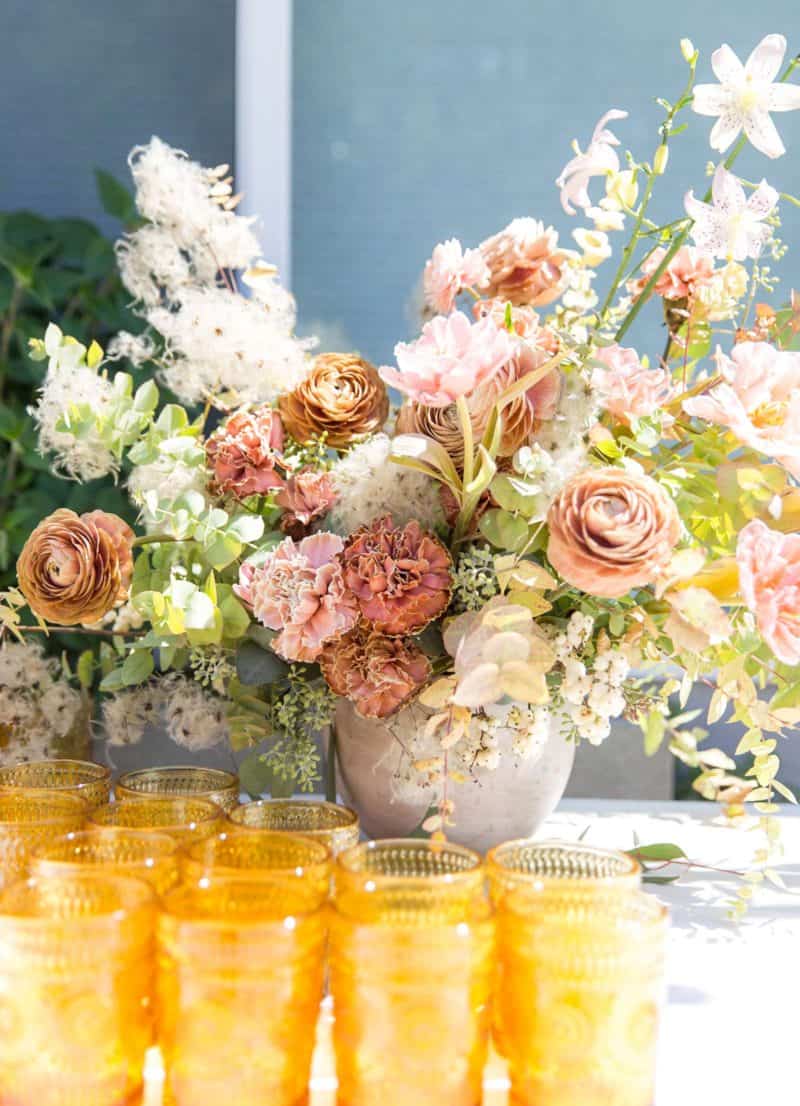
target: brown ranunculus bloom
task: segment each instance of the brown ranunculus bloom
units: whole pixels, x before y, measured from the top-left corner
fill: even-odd
[[[317,357],[307,378],[290,393],[279,398],[279,406],[285,428],[294,439],[302,443],[325,434],[327,444],[337,449],[345,448],[355,439],[380,430],[388,417],[389,401],[387,390],[375,367],[355,354],[329,353]]]
[[[33,612],[53,624],[68,625],[97,622],[116,604],[127,597],[133,568],[132,547],[134,533],[123,519],[99,510],[79,516],[69,509],[59,509],[42,521],[28,538],[17,562],[17,575],[20,588]]]
[[[668,562],[681,534],[681,522],[676,506],[667,493],[649,476],[630,473],[619,467],[584,470],[568,482],[553,503],[548,514],[549,536],[548,556],[553,566],[567,582],[592,595],[609,598],[619,598],[633,588],[653,582]]]

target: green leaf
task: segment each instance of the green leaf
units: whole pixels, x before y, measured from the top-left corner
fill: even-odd
[[[223,632],[225,637],[236,639],[243,637],[247,632],[250,625],[250,615],[242,603],[232,593],[221,600],[219,608],[223,618]]]
[[[666,720],[659,710],[653,710],[648,715],[645,721],[643,730],[644,734],[644,751],[647,756],[653,756],[657,752],[661,745],[666,731]]]
[[[236,655],[236,666],[238,678],[243,684],[255,687],[272,684],[284,677],[288,671],[288,665],[271,650],[263,648],[253,641],[246,640],[238,647]]]
[[[227,528],[227,532],[244,544],[252,543],[261,538],[264,532],[264,522],[262,518],[256,515],[244,514],[238,516],[231,521]]]
[[[105,170],[96,168],[94,172],[99,197],[104,210],[109,214],[126,224],[135,222],[137,218],[137,212],[133,198],[129,191],[113,176]]]
[[[239,766],[238,771],[240,783],[252,798],[258,798],[263,794],[269,792],[273,783],[273,770],[264,759],[264,754],[254,754],[242,761]]]
[[[134,649],[126,657],[121,669],[121,678],[124,685],[128,686],[142,682],[150,677],[154,669],[154,662],[152,654],[149,650]]]
[[[95,659],[92,650],[85,650],[79,655],[76,667],[76,673],[79,681],[82,687],[87,688],[91,686],[93,676]]]
[[[479,530],[495,547],[514,552],[523,548],[527,541],[529,534],[529,528],[527,522],[522,518],[517,517],[504,510],[493,509],[486,512],[480,519]]]
[[[628,855],[640,861],[668,861],[682,858],[686,859],[686,853],[678,846],[672,843],[655,843],[655,844],[640,846],[628,851]]]

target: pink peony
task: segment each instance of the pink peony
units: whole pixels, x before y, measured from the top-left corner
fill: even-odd
[[[298,544],[289,537],[280,543],[263,564],[256,566],[245,564],[241,566],[239,584],[233,588],[241,599],[251,607],[256,618],[269,629],[281,631],[271,644],[278,654],[288,660],[310,662],[318,658],[325,643],[335,639],[352,629],[358,619],[358,605],[346,586],[338,557],[344,547],[344,541],[334,534],[324,532],[302,539]]]
[[[473,324],[461,311],[447,316],[438,316],[425,325],[419,338],[411,343],[398,343],[394,349],[398,368],[384,367],[379,371],[383,380],[419,403],[429,406],[446,406],[490,380],[513,355],[514,347],[510,335],[487,318]]]
[[[718,348],[716,356],[718,371],[724,380],[708,393],[685,400],[682,408],[689,414],[730,429],[741,442],[765,456],[773,457],[795,477],[800,477],[800,353],[779,350],[766,342],[742,342],[734,347],[730,359]]]
[[[282,530],[297,540],[306,535],[314,521],[321,518],[327,513],[338,498],[330,473],[305,469],[289,477],[286,486],[278,492],[275,498],[276,504],[284,509],[280,524]]]
[[[655,293],[670,301],[691,299],[699,288],[710,283],[714,275],[714,261],[712,257],[693,247],[684,246],[675,255],[654,286]],[[660,247],[651,254],[641,267],[641,277],[629,284],[630,291],[635,295],[639,295],[664,258],[666,251]]]
[[[237,411],[227,421],[211,434],[206,443],[206,456],[212,475],[212,483],[219,492],[241,499],[283,487],[284,480],[276,468],[282,465],[281,455],[284,439],[283,427],[279,414],[265,405],[253,411],[245,410]]]
[[[785,664],[796,665],[800,662],[800,535],[779,533],[770,529],[762,521],[754,520],[747,524],[738,536],[737,559],[741,594],[748,607],[755,615],[760,633],[777,658]]]
[[[670,374],[665,368],[644,368],[635,349],[615,344],[596,351],[595,359],[602,362],[605,367],[593,369],[591,383],[593,388],[599,395],[603,408],[618,421],[629,424],[632,418],[639,418],[651,415],[671,399],[675,393]]]
[[[453,238],[435,246],[431,259],[426,264],[423,277],[424,294],[426,303],[438,313],[447,314],[453,309],[458,294],[466,287],[481,287],[489,280],[489,270],[479,249],[462,250],[460,240]]]

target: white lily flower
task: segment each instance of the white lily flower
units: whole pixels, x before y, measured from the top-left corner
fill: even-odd
[[[562,206],[568,214],[575,214],[574,204],[585,210],[592,206],[588,193],[588,182],[594,176],[604,176],[610,173],[618,173],[620,166],[618,155],[614,147],[619,146],[619,140],[606,126],[609,121],[627,118],[628,113],[617,109],[612,109],[604,114],[598,122],[586,151],[582,153],[576,139],[573,145],[576,155],[565,165],[556,181],[559,188]]]
[[[771,228],[763,222],[777,205],[779,193],[763,179],[748,199],[737,177],[720,164],[715,171],[712,184],[712,205],[696,199],[692,191],[687,192],[684,203],[688,215],[694,220],[691,233],[696,245],[702,252],[731,261],[738,261],[759,256],[772,233]]]
[[[719,117],[711,131],[710,144],[716,151],[725,152],[742,130],[754,147],[767,156],[775,159],[785,153],[785,148],[770,115],[770,111],[788,111],[800,108],[800,85],[773,83],[781,68],[787,45],[784,35],[772,34],[766,36],[754,49],[744,64],[726,43],[712,54],[711,65],[720,85],[706,84],[695,86],[693,108],[699,114]]]

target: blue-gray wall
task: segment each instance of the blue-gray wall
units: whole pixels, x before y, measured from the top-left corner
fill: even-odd
[[[713,82],[708,54],[726,40],[744,57],[766,32],[782,32],[794,50],[800,50],[800,21],[796,0],[674,0],[670,2],[511,0],[461,2],[346,0],[336,3],[296,0],[294,52],[294,288],[305,324],[320,320],[375,361],[390,359],[394,341],[407,336],[410,325],[404,311],[421,266],[436,241],[454,235],[473,245],[517,215],[532,215],[555,224],[568,244],[576,222],[562,213],[553,180],[569,156],[572,137],[585,144],[599,115],[610,106],[628,109],[632,117],[615,128],[621,140],[642,158],[651,156],[661,113],[653,97],[676,98],[687,75],[677,44],[687,34],[703,52],[699,79]],[[669,173],[654,211],[666,220],[682,214],[682,194],[689,187],[704,191],[710,121],[689,114],[690,130],[676,139]],[[764,176],[778,188],[800,190],[800,112],[774,116],[790,153],[775,163],[749,150],[738,165],[745,176]],[[800,212],[787,207],[785,222],[798,246],[787,270],[800,282]],[[650,328],[636,332],[644,347],[657,319],[652,315]],[[659,333],[650,352],[660,352]]]
[[[5,0],[2,4],[2,60],[0,64],[0,209],[24,207],[48,214],[100,218],[91,170],[98,165],[128,182],[126,159],[130,148],[156,134],[210,165],[233,160],[234,82],[234,0]]]

